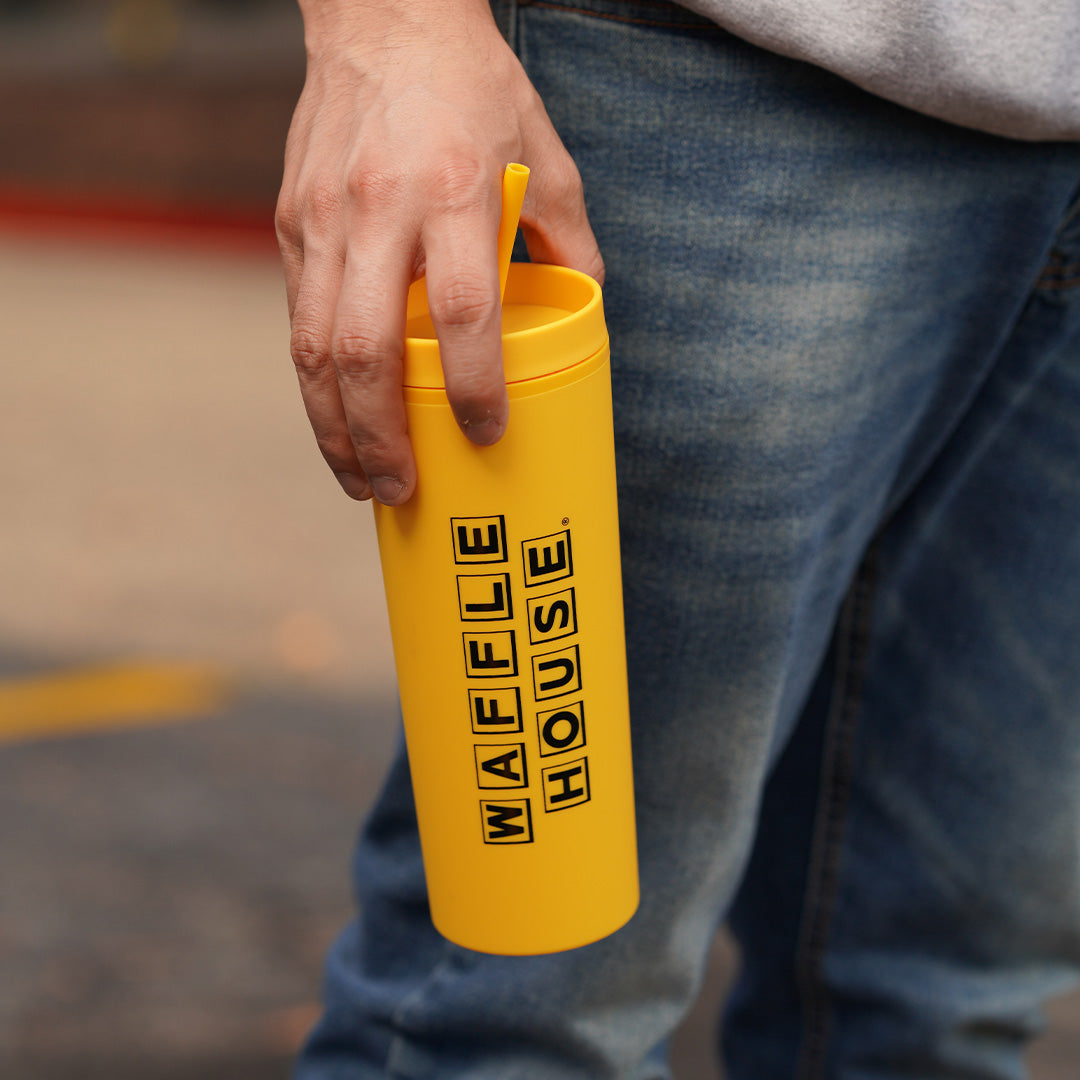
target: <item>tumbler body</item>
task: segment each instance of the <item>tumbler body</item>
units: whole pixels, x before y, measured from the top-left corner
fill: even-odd
[[[495,446],[477,447],[460,433],[447,402],[422,288],[412,289],[404,393],[419,479],[414,497],[402,507],[375,506],[375,515],[432,918],[443,936],[471,949],[507,955],[559,951],[595,941],[626,923],[638,904],[638,885],[611,408],[609,354],[599,289],[591,279],[561,267],[513,265],[504,302],[504,360],[511,406],[507,432]]]

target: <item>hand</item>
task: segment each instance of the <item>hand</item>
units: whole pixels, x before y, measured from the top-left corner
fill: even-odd
[[[285,270],[292,333],[291,348],[306,409],[321,451],[346,493],[400,505],[416,490],[416,468],[407,432],[401,385],[406,296],[410,283],[425,274],[431,312],[440,347],[449,402],[463,432],[476,444],[494,444],[506,429],[508,404],[502,368],[496,243],[502,174],[507,162],[519,161],[532,169],[521,223],[532,259],[574,267],[602,280],[603,264],[585,212],[579,175],[520,65],[498,32],[486,0],[357,0],[336,4],[313,0],[304,8],[309,71],[289,134],[276,221]]]

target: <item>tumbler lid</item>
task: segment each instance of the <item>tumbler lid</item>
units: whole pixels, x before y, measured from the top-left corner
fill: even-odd
[[[513,263],[510,267],[502,311],[502,342],[504,371],[508,384],[540,378],[576,365],[597,353],[608,341],[600,287],[594,279],[578,271],[554,265],[531,263]],[[443,388],[445,384],[438,346],[428,308],[425,284],[423,278],[411,287],[408,298],[403,385],[416,388]]]

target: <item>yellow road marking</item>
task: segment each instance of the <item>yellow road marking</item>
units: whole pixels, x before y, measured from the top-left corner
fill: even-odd
[[[129,662],[73,669],[0,681],[0,743],[139,726],[158,722],[164,718],[202,716],[219,710],[227,699],[227,683],[221,672],[206,665],[189,663]]]

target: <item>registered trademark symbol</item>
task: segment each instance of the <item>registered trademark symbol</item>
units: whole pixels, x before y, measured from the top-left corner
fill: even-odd
[[[569,519],[568,517],[564,517],[561,523],[564,527],[569,525]]]

